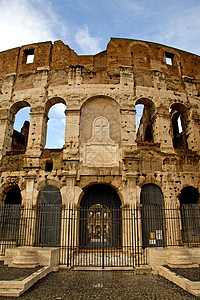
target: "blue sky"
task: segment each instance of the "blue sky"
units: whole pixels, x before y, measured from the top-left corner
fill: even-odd
[[[0,0],[0,10],[1,14],[0,21],[0,51],[36,42],[61,40],[79,54],[94,54],[104,50],[111,37],[117,37],[137,39],[151,41],[164,44],[200,55],[200,0],[111,0],[6,0]],[[61,108],[57,109],[60,113],[59,118],[64,114]],[[57,116],[52,112],[53,116]]]

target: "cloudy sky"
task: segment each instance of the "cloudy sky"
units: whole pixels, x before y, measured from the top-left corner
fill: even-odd
[[[137,39],[151,41],[164,44],[200,55],[200,0],[97,0],[0,0],[0,10],[1,14],[0,21],[0,51],[36,42],[61,40],[68,45],[79,54],[94,54],[104,50],[111,37],[119,37]],[[53,116],[61,118],[63,123],[64,114],[61,106],[56,109],[55,115],[52,111]],[[55,125],[55,121],[50,121],[49,124],[51,123]],[[60,141],[59,148],[64,143]]]

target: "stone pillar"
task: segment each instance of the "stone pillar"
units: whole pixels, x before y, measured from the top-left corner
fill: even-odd
[[[12,114],[9,110],[5,109],[1,109],[0,112],[0,133],[1,131],[0,140],[0,158],[2,158],[2,156],[6,154],[7,151],[11,151],[12,139],[13,132],[14,118],[14,114]]]
[[[129,66],[120,66],[120,88],[124,90],[128,90],[127,89],[133,90],[134,88],[134,81],[133,68]]]
[[[170,153],[174,152],[173,145],[172,136],[170,135],[171,123],[170,115],[167,113],[160,113],[158,112],[154,117],[153,127],[154,137],[154,142],[156,143],[160,143],[160,145],[161,151]]]
[[[200,128],[200,117],[198,113],[194,112],[193,112],[192,116],[188,119],[191,120],[188,122],[187,129],[187,139],[188,149],[195,151],[196,151],[200,152],[200,140],[199,136]]]
[[[46,141],[47,124],[48,118],[47,114],[45,112],[43,107],[33,107],[30,114],[31,116],[29,134],[27,147],[26,154],[27,157],[40,157],[42,151],[45,145]]]
[[[63,153],[63,159],[66,160],[70,160],[79,159],[79,153],[78,149],[79,143],[79,136],[80,116],[80,109],[67,109],[66,112],[66,126],[65,139],[65,143]]]
[[[36,205],[37,203],[36,204],[36,199],[34,199],[34,187],[36,175],[34,174],[30,174],[26,175],[26,187],[25,194],[26,192],[25,201],[23,201],[23,204],[26,205]],[[34,172],[35,171],[31,172],[34,173]]]
[[[136,144],[136,132],[135,117],[136,111],[133,109],[129,109],[123,108],[119,111],[121,111],[122,137],[122,146],[124,150],[131,150],[136,149],[137,145]]]
[[[84,67],[80,65],[75,65],[77,66],[71,66],[69,67],[68,80],[68,84],[71,85],[80,85],[82,82],[82,70]]]

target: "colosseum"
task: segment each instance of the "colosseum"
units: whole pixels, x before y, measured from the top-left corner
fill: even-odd
[[[61,41],[36,43],[0,52],[0,124],[1,128],[0,145],[0,194],[0,258],[4,258],[7,250],[11,251],[17,247],[29,247],[37,249],[48,247],[59,249],[60,264],[71,266],[134,266],[145,265],[158,256],[166,261],[166,251],[187,248],[192,263],[199,263],[198,247],[193,246],[200,246],[200,202],[199,198],[200,178],[199,162],[200,154],[200,57],[194,54],[156,43],[127,39],[111,38],[106,50],[94,55],[79,55]],[[66,106],[65,140],[62,149],[49,149],[45,147],[46,141],[49,109],[60,102]],[[30,122],[26,119],[20,132],[14,129],[15,117],[18,111],[26,107],[30,107]],[[139,109],[143,115],[137,124]],[[169,253],[168,260],[173,260]]]

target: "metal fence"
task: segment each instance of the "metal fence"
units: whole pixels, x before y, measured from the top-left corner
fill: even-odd
[[[192,246],[200,246],[200,205],[181,205],[181,207],[158,205],[142,205],[118,208],[114,207],[107,207],[97,204],[90,207],[78,208],[72,205],[50,205],[29,206],[7,205],[0,205],[0,255],[5,255],[5,249],[10,247],[23,246],[60,247],[60,264],[64,264],[70,267],[89,267],[93,266],[102,268],[109,267],[132,267],[147,264],[147,255],[146,251],[148,247],[156,247],[179,246],[183,245]]]

